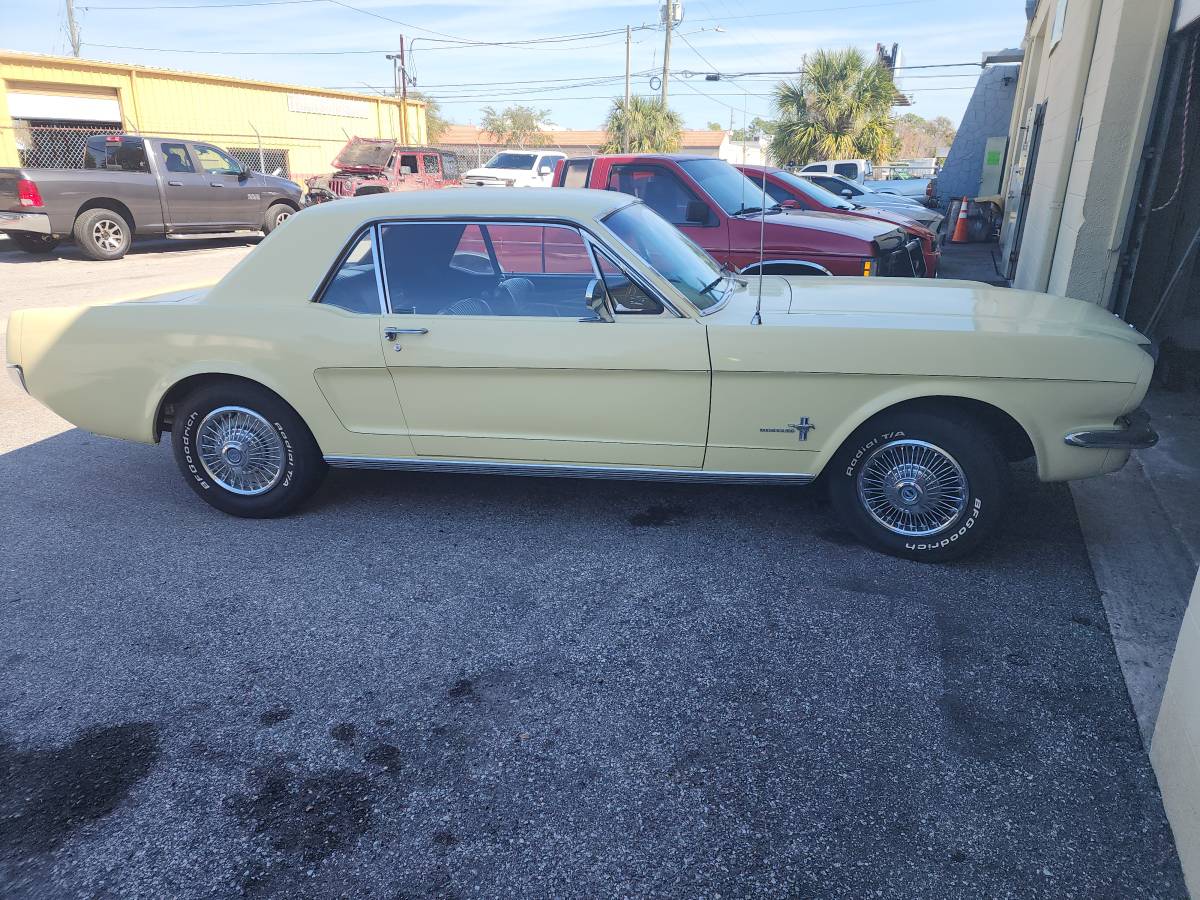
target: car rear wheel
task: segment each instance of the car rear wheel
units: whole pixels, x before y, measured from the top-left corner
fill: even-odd
[[[277,203],[269,207],[265,215],[263,228],[264,234],[269,234],[284,223],[295,212],[290,205],[282,203]]]
[[[9,233],[8,235],[21,250],[33,254],[47,254],[54,250],[60,242],[57,238],[46,235],[27,233]]]
[[[256,384],[230,380],[204,385],[175,405],[172,441],[176,461],[192,489],[213,507],[235,516],[255,518],[282,516],[294,510],[318,488],[328,470],[316,441],[299,415],[276,395]]]
[[[994,437],[969,419],[922,412],[883,413],[862,425],[841,447],[830,464],[829,488],[833,504],[842,520],[864,543],[891,555],[920,561],[946,562],[972,552],[991,533],[1001,519],[1010,491],[1010,471]]]
[[[113,260],[122,258],[128,251],[132,242],[132,230],[128,222],[119,213],[106,209],[92,209],[84,212],[76,220],[74,227],[74,235],[76,243],[84,254],[94,260]]]

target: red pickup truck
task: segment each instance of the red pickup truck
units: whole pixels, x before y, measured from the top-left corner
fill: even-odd
[[[615,190],[637,196],[720,262],[743,274],[759,274],[762,237],[762,274],[924,277],[927,273],[920,242],[900,229],[875,220],[853,218],[838,214],[783,210],[767,194],[765,204],[761,184],[756,184],[725,161],[709,157],[668,154],[629,154],[570,158],[557,164],[553,186]]]
[[[756,165],[734,165],[738,170],[762,187],[762,178],[766,175],[766,192],[771,201],[780,204],[783,208],[835,213],[858,218],[872,219],[900,226],[911,236],[920,239],[925,260],[926,274],[930,277],[935,277],[941,255],[939,234],[915,218],[899,211],[856,205],[809,180],[777,167]],[[942,221],[941,216],[930,210],[913,210],[931,224]]]

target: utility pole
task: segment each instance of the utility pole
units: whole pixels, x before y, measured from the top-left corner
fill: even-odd
[[[627,119],[629,115],[630,95],[631,63],[631,27],[627,25],[626,30],[625,55],[625,80],[624,103],[624,113]],[[624,153],[629,153],[629,140],[628,127],[623,130],[623,142],[622,149]]]
[[[80,57],[81,47],[81,43],[79,29],[75,16],[74,7],[74,0],[66,0],[65,5],[68,31],[74,57]]]
[[[676,19],[676,10],[681,8],[681,0],[664,0],[663,7],[663,20],[665,33],[663,65],[662,70],[661,100],[664,107],[667,107],[671,40],[672,32]]]
[[[404,35],[400,34],[400,48],[398,54],[388,54],[386,58],[393,61],[394,71],[394,97],[399,97],[402,102],[400,110],[401,138],[402,143],[408,143],[407,120],[407,90],[408,78],[406,70],[405,51],[405,42]]]

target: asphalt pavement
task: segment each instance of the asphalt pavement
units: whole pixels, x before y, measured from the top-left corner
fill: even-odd
[[[228,518],[198,501],[176,471],[168,448],[119,443],[72,429],[5,382],[0,385],[0,893],[7,897],[736,897],[1186,897],[1154,777],[1139,737],[1068,491],[1018,470],[1018,496],[1004,529],[983,553],[954,566],[932,567],[867,552],[842,530],[815,490],[335,471],[304,512],[275,522]],[[0,255],[0,279],[16,278]]]

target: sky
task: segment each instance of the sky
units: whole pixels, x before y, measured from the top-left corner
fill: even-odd
[[[641,0],[478,0],[397,2],[387,0],[76,0],[84,57],[364,92],[390,92],[394,80],[391,60],[403,33],[409,45],[409,69],[418,89],[438,99],[447,118],[456,123],[478,123],[482,106],[526,105],[549,111],[549,120],[559,128],[596,129],[624,87],[626,26],[652,26],[632,33],[632,93],[655,94],[650,73],[662,70],[663,40],[658,3]],[[971,93],[982,52],[1020,45],[1024,30],[1024,0],[683,0],[683,19],[672,38],[669,101],[691,129],[713,122],[739,127],[754,116],[771,117],[770,89],[784,75],[768,73],[797,71],[807,52],[855,46],[873,55],[876,43],[900,44],[904,67],[974,64],[951,68],[905,68],[899,83],[915,100],[910,110],[927,118],[944,115],[958,125]],[[63,0],[0,0],[0,48],[70,55]],[[480,46],[541,38],[537,44]],[[722,72],[721,81],[705,81],[704,73]]]

